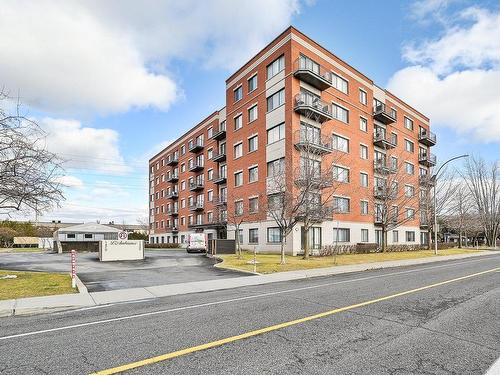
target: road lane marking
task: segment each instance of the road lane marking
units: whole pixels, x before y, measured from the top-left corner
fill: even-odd
[[[146,317],[150,316],[159,315],[175,312],[194,309],[235,302],[260,298],[301,291],[326,287],[336,285],[387,277],[441,268],[449,268],[464,264],[468,264],[482,261],[486,259],[475,259],[466,261],[456,262],[449,264],[425,267],[408,270],[363,277],[358,278],[319,284],[314,285],[271,292],[256,294],[248,296],[210,302],[150,312],[119,317],[88,322],[65,326],[22,333],[0,337],[0,341],[5,340],[36,335],[79,328],[84,327]],[[119,304],[134,303],[138,301],[129,301],[122,303],[116,303]],[[99,306],[99,308],[112,306],[114,304]],[[255,287],[264,286],[270,284],[262,284],[260,285],[254,285]],[[71,310],[71,312],[80,311],[81,309],[76,310]],[[294,281],[302,281],[300,280],[291,280]],[[373,269],[372,272],[378,269]]]
[[[491,273],[500,271],[500,268],[496,268],[456,278],[413,289],[359,303],[331,310],[278,324],[255,330],[218,340],[195,346],[186,348],[141,360],[116,367],[103,370],[90,374],[92,375],[108,375],[115,374],[179,357],[196,352],[213,348],[241,340],[260,335],[292,326],[326,317],[346,311],[393,299],[440,286]]]

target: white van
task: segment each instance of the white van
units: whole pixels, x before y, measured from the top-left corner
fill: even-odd
[[[204,233],[192,233],[194,234],[189,234],[187,238],[187,245],[186,250],[188,253],[197,252],[206,252],[207,249],[206,244],[206,238]]]

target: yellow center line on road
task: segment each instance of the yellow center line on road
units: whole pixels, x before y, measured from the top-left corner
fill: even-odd
[[[168,360],[196,352],[213,348],[237,341],[285,328],[350,310],[381,302],[411,294],[436,287],[463,280],[494,272],[500,272],[500,267],[448,280],[409,290],[379,298],[331,310],[317,314],[286,322],[251,331],[241,334],[210,342],[176,351],[171,352],[130,363],[116,367],[96,372],[90,375],[105,375],[114,374]]]

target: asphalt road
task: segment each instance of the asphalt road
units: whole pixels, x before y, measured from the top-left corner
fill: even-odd
[[[235,336],[232,342],[204,350],[191,349],[173,358],[150,364],[146,362],[129,372],[133,374],[483,374],[500,355],[500,255],[416,266],[372,271],[199,294],[185,295],[77,311],[70,311],[30,317],[0,318],[0,374],[86,374]],[[289,321],[295,321],[293,325],[245,338],[236,336]],[[324,312],[329,314],[307,321],[296,320]]]
[[[213,267],[215,260],[208,258],[203,254],[187,254],[185,250],[146,250],[146,259],[137,261],[99,262],[97,253],[78,253],[77,258],[77,275],[87,287],[89,292],[153,286],[197,281],[201,281],[240,276],[248,276],[248,274]],[[61,254],[39,253],[10,253],[8,254],[0,254],[0,269],[57,272],[70,272],[70,255],[66,253]]]

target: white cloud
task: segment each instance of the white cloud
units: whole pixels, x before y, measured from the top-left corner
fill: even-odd
[[[171,60],[191,61],[210,67],[234,68],[259,49],[273,36],[291,22],[291,17],[299,11],[299,0],[209,1],[188,0],[140,1],[39,1],[11,0],[2,2],[0,13],[0,48],[2,55],[0,62],[1,83],[15,96],[19,92],[24,102],[39,109],[67,114],[86,111],[111,112],[126,111],[134,107],[153,107],[163,110],[168,108],[180,94],[174,75],[167,70]]]
[[[75,176],[67,175],[63,176],[61,176],[57,178],[56,177],[56,181],[65,187],[73,188],[77,188],[80,189],[84,187],[84,184],[82,180]]]
[[[458,0],[420,0],[413,3],[410,8],[411,16],[419,20],[425,20],[429,16],[435,18],[441,14],[452,2],[456,2]]]
[[[430,117],[434,125],[448,127],[466,136],[470,135],[480,142],[500,142],[500,97],[497,92],[500,84],[500,14],[477,8],[468,8],[458,14],[459,23],[448,26],[440,39],[426,41],[406,47],[403,56],[413,65],[396,72],[389,81],[388,89],[407,101]]]
[[[109,173],[125,173],[130,170],[119,151],[118,143],[119,135],[115,130],[109,129],[100,129],[88,127],[84,127],[79,121],[75,120],[45,118],[39,121],[40,125],[47,134],[46,140],[47,148],[58,155],[65,161],[63,165],[66,168],[74,168],[89,169]]]

